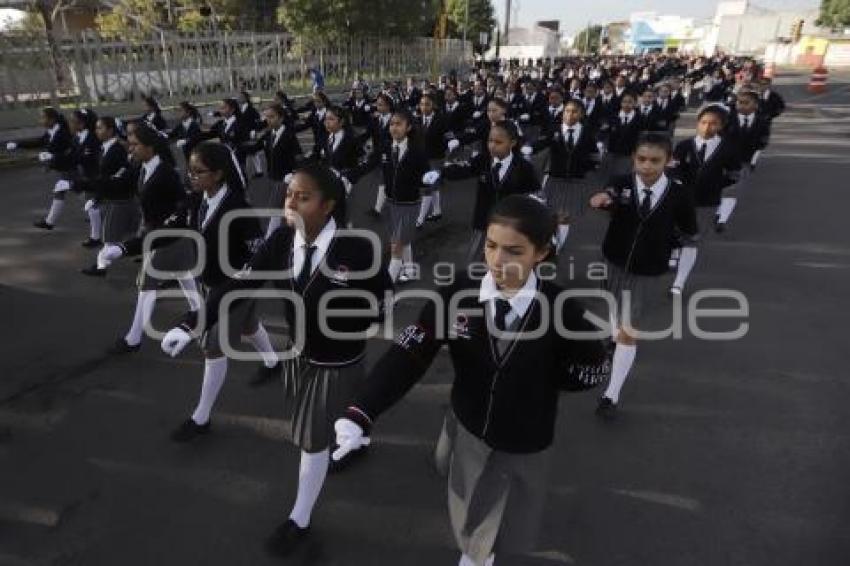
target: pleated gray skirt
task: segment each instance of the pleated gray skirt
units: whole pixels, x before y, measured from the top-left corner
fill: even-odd
[[[574,221],[583,215],[587,207],[587,202],[590,192],[598,185],[590,178],[563,178],[551,176],[547,178],[546,184],[543,188],[543,196],[548,204],[557,214],[568,217],[570,221]]]
[[[622,325],[625,321],[627,326],[640,330],[641,318],[645,315],[647,304],[658,303],[665,295],[666,278],[662,276],[647,276],[630,273],[607,261],[607,277],[604,283],[604,290],[611,294],[618,307],[617,323]]]
[[[365,374],[364,365],[362,360],[346,367],[329,367],[317,365],[309,362],[301,356],[284,362],[283,380],[284,388],[284,416],[289,422],[292,441],[300,449],[309,453],[316,453],[329,448],[335,440],[334,421],[341,417],[353,401]]]
[[[414,240],[416,232],[416,224],[420,210],[420,202],[410,203],[399,203],[391,202],[389,207],[390,213],[390,223],[389,234],[391,242],[396,242],[402,245],[408,245]]]
[[[494,450],[458,423],[455,429],[455,438],[449,466],[448,497],[449,514],[454,535],[460,550],[478,564],[482,564],[491,554],[516,556],[532,552],[536,546],[545,504],[550,455],[550,450],[529,454],[512,454]]]
[[[156,290],[159,284],[165,280],[182,276],[194,267],[196,254],[193,240],[182,238],[166,246],[154,250],[143,260],[137,282],[141,291]],[[161,279],[148,271],[148,265],[161,272],[167,272]]]
[[[103,231],[102,238],[104,242],[111,243],[117,243],[122,242],[132,237],[138,231],[141,218],[141,212],[137,201],[134,199],[130,200],[124,200],[106,201],[100,206],[103,217]]]

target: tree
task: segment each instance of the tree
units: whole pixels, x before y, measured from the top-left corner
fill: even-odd
[[[368,2],[361,0],[285,0],[278,11],[279,21],[293,34],[307,40],[333,40],[349,37],[383,36],[390,37],[409,37],[420,34],[428,21],[433,21],[433,3],[429,0],[372,0]]]
[[[584,28],[576,37],[573,43],[573,48],[582,53],[598,53],[600,46],[603,27],[598,25],[597,25]]]
[[[850,26],[850,0],[821,0],[820,15],[817,21],[817,25],[833,29],[838,29]]]
[[[56,39],[53,23],[60,11],[75,4],[74,0],[34,0],[31,5],[31,10],[35,12],[40,18],[46,41],[48,45],[52,67],[53,67],[56,84],[61,88],[65,86],[66,81],[66,77],[62,67],[61,54]]]
[[[467,39],[477,45],[479,44],[479,35],[485,32],[492,41],[496,24],[494,8],[490,0],[451,0],[447,0],[448,30],[449,37],[462,38],[464,34],[464,26],[466,19],[466,5],[468,1],[469,5]],[[483,49],[487,46],[479,46]]]

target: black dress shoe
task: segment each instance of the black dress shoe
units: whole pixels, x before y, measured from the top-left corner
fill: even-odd
[[[368,446],[363,446],[360,448],[349,452],[340,460],[330,459],[328,471],[331,473],[338,473],[348,468],[368,455]],[[339,448],[339,446],[334,443],[329,452],[332,454]]]
[[[131,345],[126,342],[125,338],[119,337],[115,342],[108,350],[108,354],[120,354],[133,353],[138,351],[141,347],[141,343],[135,345]]]
[[[254,180],[255,179],[262,178],[264,175],[264,173],[260,172],[258,172],[253,175]]]
[[[617,405],[610,399],[603,396],[600,400],[595,412],[596,415],[603,419],[610,420],[616,417],[617,411]]]
[[[365,213],[368,216],[375,218],[380,218],[381,214],[381,213],[371,206]]]
[[[107,270],[98,268],[96,264],[93,265],[80,270],[81,273],[88,276],[99,277],[105,277]]]
[[[254,377],[249,382],[250,386],[255,387],[263,385],[279,378],[282,368],[282,362],[278,361],[274,366],[270,368],[265,366],[264,364],[259,367],[255,373]]]
[[[721,233],[725,231],[726,225],[724,222],[716,221],[715,224],[714,228],[716,233]]]
[[[179,425],[170,435],[171,441],[183,443],[189,442],[200,436],[208,434],[210,431],[211,425],[210,421],[202,425],[197,424],[190,418]]]
[[[33,226],[39,228],[48,230],[52,230],[54,229],[54,225],[48,223],[44,218],[33,223]]]
[[[160,281],[157,285],[157,290],[163,290],[175,288],[179,286],[179,282],[175,279],[167,279]]]
[[[300,546],[307,538],[310,532],[309,527],[303,528],[299,527],[292,519],[287,519],[284,523],[277,527],[273,534],[267,540],[265,546],[267,551],[271,554],[278,556],[286,556],[290,554]]]
[[[435,222],[441,220],[442,216],[442,214],[435,214],[427,217],[426,220],[430,222]]]
[[[102,246],[102,240],[98,239],[93,239],[89,237],[81,243],[82,247],[87,248],[94,248]]]

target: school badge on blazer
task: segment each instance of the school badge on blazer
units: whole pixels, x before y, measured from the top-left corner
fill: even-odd
[[[339,265],[333,273],[329,277],[330,282],[337,285],[344,286],[348,286],[349,278],[349,268],[344,265]]]
[[[452,328],[453,334],[458,338],[467,339],[471,339],[468,316],[463,313],[459,313],[457,316]]]
[[[403,330],[401,332],[395,342],[402,348],[409,351],[414,350],[424,342],[426,335],[426,331],[421,327],[415,324],[407,327]]]

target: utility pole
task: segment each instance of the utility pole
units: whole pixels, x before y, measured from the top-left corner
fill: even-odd
[[[511,16],[511,0],[506,0],[505,9],[505,22],[504,29],[501,40],[501,43],[507,45],[509,42],[509,32]]]

